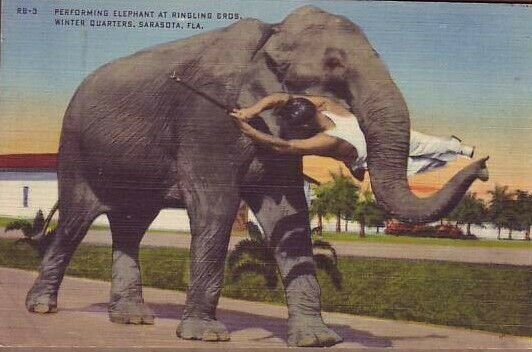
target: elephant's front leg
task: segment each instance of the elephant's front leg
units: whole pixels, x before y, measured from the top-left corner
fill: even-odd
[[[320,288],[316,278],[316,270],[313,258],[310,234],[308,210],[303,190],[279,187],[261,195],[251,193],[244,197],[253,210],[263,229],[269,244],[274,251],[275,258],[279,267],[285,288],[288,307],[289,320],[288,341],[289,346],[309,347],[316,346],[331,346],[342,341],[342,338],[324,324],[321,316],[320,295]]]
[[[112,276],[111,297],[109,307],[109,317],[112,322],[126,324],[154,324],[154,313],[145,305],[142,294],[142,285],[139,262],[139,249],[140,243],[145,232],[158,213],[152,210],[145,210],[132,213],[125,211],[113,211],[108,214],[113,240],[113,257]]]
[[[194,188],[188,190],[186,196],[187,207],[190,219],[192,240],[191,241],[191,257],[190,282],[187,294],[186,305],[182,320],[177,329],[177,336],[186,339],[209,341],[226,341],[230,338],[226,327],[216,319],[216,309],[222,286],[225,260],[231,228],[240,202],[238,189],[227,184],[217,187],[211,183],[202,189],[192,186]]]

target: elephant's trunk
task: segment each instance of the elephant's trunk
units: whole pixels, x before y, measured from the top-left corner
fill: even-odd
[[[472,183],[478,176],[486,160],[481,160],[470,165],[459,172],[439,191],[431,197],[421,199],[411,192],[407,179],[407,163],[409,154],[410,132],[409,114],[404,100],[399,90],[391,80],[378,82],[374,81],[370,90],[366,86],[362,91],[366,92],[357,103],[351,105],[352,109],[360,119],[361,125],[365,133],[368,147],[368,167],[373,191],[378,202],[392,217],[402,221],[416,223],[432,222],[444,216],[454,208]]]

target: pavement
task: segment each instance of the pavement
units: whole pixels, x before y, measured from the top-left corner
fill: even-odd
[[[107,318],[107,304],[110,287],[108,282],[66,277],[60,292],[58,313],[43,315],[28,313],[24,306],[24,297],[36,276],[35,272],[0,267],[0,350],[33,351],[56,349],[130,351],[134,349],[154,351],[163,350],[257,350],[272,351],[286,349],[287,313],[283,306],[221,298],[218,311],[218,319],[225,323],[231,333],[231,341],[214,343],[181,340],[175,337],[175,330],[183,310],[185,293],[149,288],[144,289],[145,300],[156,314],[155,325],[147,326],[113,324]],[[392,349],[415,350],[451,349],[455,350],[478,349],[504,349],[521,350],[532,349],[532,338],[509,336],[472,330],[410,322],[388,320],[334,313],[324,313],[325,322],[344,338],[344,342],[327,350],[387,350]]]
[[[439,245],[397,244],[368,243],[339,241],[330,241],[339,256],[347,256],[403,259],[434,260],[469,263],[499,264],[525,266],[532,266],[532,245],[530,249],[504,248],[468,247],[445,246]],[[189,248],[190,244],[190,235],[161,232],[148,232],[143,239],[141,245],[145,246]],[[110,230],[90,230],[82,242],[87,243],[109,245],[111,244]],[[5,233],[0,229],[0,238],[19,238],[23,235],[15,230]],[[229,248],[232,249],[243,238],[234,236],[230,240]]]

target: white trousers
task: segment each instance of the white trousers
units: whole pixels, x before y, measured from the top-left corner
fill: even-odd
[[[461,143],[456,138],[446,138],[428,135],[415,131],[411,131],[410,138],[410,153],[408,163],[407,174],[410,175],[434,170],[445,166],[447,162],[456,160],[462,149]]]

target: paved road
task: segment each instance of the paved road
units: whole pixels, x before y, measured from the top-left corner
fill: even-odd
[[[155,312],[157,317],[155,326],[118,325],[107,320],[107,305],[110,283],[69,277],[64,280],[60,294],[59,314],[40,315],[28,313],[24,306],[24,297],[37,273],[13,269],[0,268],[0,351],[5,347],[25,347],[29,350],[37,350],[45,346],[87,348],[96,348],[99,352],[102,347],[129,349],[133,347],[153,350],[160,348],[203,348],[228,350],[258,348],[267,351],[286,348],[286,307],[221,298],[217,317],[228,326],[232,337],[230,342],[220,343],[208,343],[180,340],[175,337],[175,329],[182,313],[185,295],[179,292],[148,288],[144,291],[146,301]],[[393,348],[409,350],[456,349],[532,349],[532,339],[470,330],[410,322],[387,320],[327,312],[324,317],[328,324],[344,338],[345,342],[337,345],[337,349],[384,349]]]
[[[481,263],[502,264],[526,266],[532,266],[532,249],[499,248],[463,247],[432,245],[396,244],[384,244],[337,241],[331,241],[339,256],[351,256],[408,259],[436,260],[471,263]],[[190,235],[156,232],[146,234],[142,242],[142,246],[155,246],[166,247],[189,248],[190,240]],[[106,230],[91,230],[84,239],[83,243],[104,244],[111,244],[110,232]],[[0,227],[0,238],[20,238],[21,234],[14,231],[6,233]],[[231,250],[243,237],[232,237],[229,245]]]

